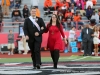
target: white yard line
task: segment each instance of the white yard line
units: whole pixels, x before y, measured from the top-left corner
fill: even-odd
[[[100,72],[91,72],[87,73],[77,73],[65,74],[49,74],[52,75],[89,75],[87,74],[92,75],[90,74],[94,75],[93,74],[95,75],[100,74]]]
[[[90,57],[93,58],[100,58],[99,56],[97,57]]]
[[[86,56],[78,59],[72,60],[70,61],[75,61],[87,58],[87,57],[91,57],[90,56]]]
[[[61,57],[58,59],[75,59],[79,56],[71,56],[69,57]]]

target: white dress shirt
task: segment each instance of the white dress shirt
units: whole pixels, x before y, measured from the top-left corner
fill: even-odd
[[[87,30],[87,35],[88,33],[88,28]]]

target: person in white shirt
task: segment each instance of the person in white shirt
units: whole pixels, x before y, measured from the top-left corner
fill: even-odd
[[[92,9],[93,5],[93,2],[90,0],[88,0],[86,3],[86,8],[87,10],[88,6],[91,6]]]
[[[70,52],[70,43],[73,41],[75,41],[75,35],[76,35],[75,31],[75,27],[71,27],[73,28],[69,31],[68,43],[69,43],[68,45],[68,49]]]
[[[37,8],[38,8],[39,2],[39,0],[31,0],[31,4],[32,8],[33,6]]]
[[[97,12],[95,13],[94,11],[93,14],[91,18],[91,19],[95,19],[96,21],[97,26],[99,23],[99,16]]]
[[[24,55],[28,53],[28,51],[26,47],[26,39],[23,31],[23,27],[22,29],[22,33],[21,31],[20,36],[22,36],[21,42],[22,40],[23,43],[24,51],[23,55],[24,53]]]
[[[98,56],[98,50],[99,38],[99,28],[100,27],[96,26],[94,28],[94,35],[93,40],[94,48],[94,52],[95,56]]]

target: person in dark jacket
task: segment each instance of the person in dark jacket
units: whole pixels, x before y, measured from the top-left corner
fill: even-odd
[[[2,30],[2,26],[4,25],[3,22],[3,14],[0,10],[0,33]]]
[[[17,6],[14,11],[12,13],[12,22],[21,22],[22,20],[22,18],[20,10],[18,10]]]
[[[93,8],[92,10],[90,5],[87,10],[86,8],[86,16],[88,19],[89,20],[90,20],[93,13]]]
[[[28,5],[24,5],[23,12],[23,17],[25,18],[29,17],[29,10],[27,6]]]
[[[35,70],[36,68],[39,69],[40,69],[41,59],[40,51],[42,40],[42,34],[44,33],[45,29],[46,29],[45,24],[42,18],[36,16],[36,8],[33,7],[33,9],[32,7],[30,11],[31,15],[31,16],[25,19],[24,24],[24,28],[23,28],[26,39],[28,43],[29,47],[31,51],[31,57],[33,62],[33,66]]]
[[[84,49],[84,56],[91,56],[92,50],[93,38],[93,33],[94,33],[92,29],[90,28],[89,27],[88,23],[84,29],[82,29],[81,36]]]

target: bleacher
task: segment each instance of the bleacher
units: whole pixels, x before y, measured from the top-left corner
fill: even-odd
[[[4,20],[4,25],[3,32],[8,32],[9,29],[11,29],[15,32],[18,32],[19,23],[16,23],[13,27],[12,24],[12,20],[11,16],[12,12],[14,9],[14,7],[11,11],[10,9],[10,14],[8,16],[4,16],[3,22]],[[31,6],[29,1],[25,0],[22,0],[21,8],[18,9],[21,11],[21,15],[22,14],[22,10],[24,6],[24,4],[28,4],[27,5],[30,9],[30,5]],[[23,24],[23,23],[22,22],[22,24]]]
[[[3,32],[8,32],[9,28],[10,29],[14,30],[14,32],[18,32],[18,25],[20,24],[13,25],[16,27],[13,27],[11,23],[12,22],[11,15],[12,11],[11,9],[10,14],[9,16],[4,16],[3,22],[4,21],[5,22],[3,30]],[[43,6],[45,0],[40,0],[39,4],[39,8],[41,13],[41,17],[43,18],[46,23],[49,22],[50,17],[44,15],[45,12],[48,12],[46,11],[44,11],[43,8],[44,4]],[[28,4],[26,5],[30,8],[31,7],[30,2],[31,1],[26,0],[22,0],[21,9],[20,7],[21,14],[22,12],[22,11],[24,4]],[[95,8],[96,11],[99,7],[100,5],[100,0],[96,0],[98,1],[95,7],[94,5],[93,8]],[[86,16],[82,16],[82,20],[87,20]],[[55,0],[52,0],[54,6],[55,3]],[[88,22],[83,22],[86,23]],[[14,9],[13,8],[13,10],[14,10]],[[53,12],[53,11],[52,10],[52,12]]]

